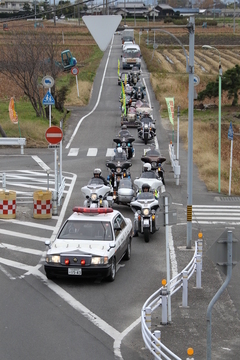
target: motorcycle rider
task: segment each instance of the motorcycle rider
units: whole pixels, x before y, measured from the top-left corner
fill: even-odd
[[[91,179],[90,181],[96,178],[98,178],[102,180],[105,186],[108,186],[109,184],[109,182],[102,176],[101,175],[101,169],[99,168],[95,168],[93,172],[93,176],[94,175]]]
[[[136,211],[134,215],[134,231],[133,235],[134,237],[138,236],[138,229],[137,231],[138,225],[138,212]],[[142,186],[142,188],[138,193],[136,197],[136,201],[137,200],[139,195],[143,192],[150,192],[150,185],[146,183],[145,182]],[[155,189],[154,195],[155,199],[157,199],[156,195],[156,191]]]
[[[162,181],[163,185],[165,185],[164,174],[165,170],[163,168],[161,163],[159,163],[158,166],[158,175],[159,177]]]

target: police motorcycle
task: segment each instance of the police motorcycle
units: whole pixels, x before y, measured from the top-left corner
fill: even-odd
[[[134,201],[131,202],[130,205],[131,208],[134,213],[134,236],[138,236],[139,233],[144,235],[144,241],[149,243],[150,235],[155,233],[158,229],[158,215],[159,205],[158,200],[155,195],[151,190],[151,186],[147,183],[143,183],[139,192]]]
[[[141,118],[143,114],[147,114],[152,117],[153,117],[153,107],[150,106],[148,102],[144,99],[140,100],[137,100],[135,104],[136,114],[136,118],[137,120],[141,119]]]
[[[153,147],[152,148],[146,151],[144,155],[142,155],[141,160],[144,163],[150,163],[151,165],[151,170],[155,171],[157,175],[162,181],[163,185],[165,185],[164,174],[164,170],[162,165],[166,160],[166,158],[161,155],[159,150],[158,150]]]
[[[132,164],[128,159],[127,161],[127,156],[125,152],[123,151],[121,147],[118,147],[115,151],[115,155],[113,156],[111,160],[106,162],[106,165],[110,172],[108,179],[110,183],[113,188],[113,200],[114,202],[118,202],[118,192],[119,186],[121,179],[126,178],[130,179],[131,177],[130,171],[129,169],[132,165]]]
[[[139,119],[138,124],[139,122],[138,133],[138,137],[144,141],[145,145],[146,145],[148,141],[153,140],[156,135],[156,131],[155,122],[152,117],[147,114],[143,114],[141,118]]]
[[[113,192],[112,187],[110,184],[106,185],[102,179],[102,178],[97,177],[93,177],[85,187],[84,185],[81,189],[82,193],[85,195],[84,206],[83,204],[84,207],[93,208],[98,208],[102,207],[106,208],[108,207],[112,207],[113,203],[112,190]]]

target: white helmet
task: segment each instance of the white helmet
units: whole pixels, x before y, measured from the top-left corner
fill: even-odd
[[[118,147],[117,150],[117,151],[120,155],[122,152],[122,147]]]
[[[143,167],[144,169],[144,171],[150,171],[151,169],[151,164],[149,163],[145,163]]]
[[[99,175],[100,177],[101,173],[101,169],[99,168],[95,168],[93,172],[93,175]]]

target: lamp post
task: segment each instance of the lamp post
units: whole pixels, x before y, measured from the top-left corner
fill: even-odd
[[[221,86],[222,71],[221,62],[221,55],[219,51],[219,50],[214,47],[207,45],[203,45],[202,48],[208,50],[214,50],[218,52],[219,56],[219,113],[218,120],[219,118],[218,135],[218,191],[220,194],[221,190]]]

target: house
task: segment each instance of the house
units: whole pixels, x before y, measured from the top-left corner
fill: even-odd
[[[127,17],[142,17],[146,15],[148,11],[148,9],[146,5],[142,2],[120,2],[113,5],[109,5],[109,13],[116,15],[122,15],[124,18],[125,14]]]
[[[0,0],[0,13],[13,13],[21,11],[23,8],[25,1],[21,0]],[[29,5],[32,5],[32,1],[31,4]]]
[[[174,13],[177,14],[177,13],[181,16],[190,16],[199,15],[199,13],[200,13],[198,8],[174,8]]]

